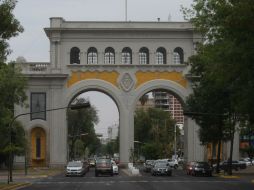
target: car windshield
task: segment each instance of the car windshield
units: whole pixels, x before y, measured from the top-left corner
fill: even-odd
[[[81,167],[82,165],[82,163],[80,162],[69,162],[67,166],[68,167]]]
[[[110,164],[111,162],[111,160],[109,159],[98,159],[97,162],[97,164]]]
[[[205,162],[199,162],[198,164],[197,162],[197,167],[209,167],[209,164]]]

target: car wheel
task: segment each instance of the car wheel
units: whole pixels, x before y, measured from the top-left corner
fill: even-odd
[[[172,172],[170,172],[169,171],[168,176],[172,176]]]
[[[177,169],[178,167],[178,165],[176,163],[174,166],[174,169]]]

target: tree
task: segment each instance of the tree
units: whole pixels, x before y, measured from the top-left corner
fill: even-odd
[[[8,40],[12,37],[18,36],[17,35],[21,32],[23,32],[23,28],[20,24],[19,22],[12,13],[16,5],[17,0],[0,0],[0,63],[3,64],[6,60],[7,55],[8,55],[12,52],[8,49],[9,45],[7,41]]]
[[[98,123],[98,118],[96,109],[93,107],[89,107],[91,108],[76,110],[72,110],[68,109],[67,113],[68,119],[68,132],[69,152],[70,158],[73,159],[74,157],[75,143],[78,139],[82,140],[83,144],[83,148],[84,150],[92,144],[97,142],[97,138],[95,133],[94,124]],[[81,98],[80,97],[77,101],[80,102],[85,100]],[[91,151],[90,149],[90,153],[92,153]]]
[[[150,97],[146,94],[144,94],[139,100],[142,106],[144,106],[148,100],[149,98]]]
[[[141,109],[137,109],[135,113],[134,120],[134,138],[139,144],[141,152],[147,159],[163,157],[168,157],[173,154],[173,146],[172,146],[174,138],[174,129],[175,121],[171,117],[169,113],[164,111],[161,109],[154,108],[150,108],[147,110]],[[157,153],[155,155],[153,150],[156,150]],[[179,135],[179,131],[178,129],[177,135]],[[151,150],[148,149],[151,148]]]
[[[227,103],[222,108],[225,116],[226,114],[227,116],[224,121],[224,125],[228,127],[231,145],[229,161],[232,162],[233,140],[236,122],[237,123],[248,120],[253,117],[254,109],[253,102],[251,97],[254,93],[254,67],[253,63],[254,59],[254,47],[253,49],[254,38],[253,34],[254,30],[254,26],[250,23],[254,23],[254,2],[251,0],[240,1],[242,0],[194,0],[194,2],[191,9],[183,9],[183,12],[188,20],[192,22],[196,30],[202,35],[204,42],[199,45],[197,55],[190,59],[190,63],[192,67],[191,73],[200,76],[200,80],[197,86],[203,85],[201,81],[205,79],[213,83],[213,87],[221,87],[220,90],[228,99]],[[212,100],[207,98],[207,101]],[[231,168],[229,173],[232,173]]]
[[[13,63],[9,63],[8,65],[2,65],[0,69],[0,108],[1,106],[0,113],[0,134],[2,143],[0,143],[0,150],[4,150],[3,152],[0,151],[0,160],[2,161],[6,161],[8,156],[8,151],[5,150],[8,145],[9,145],[9,141],[10,139],[8,134],[10,134],[10,130],[11,130],[9,125],[14,115],[13,111],[14,109],[14,104],[20,105],[24,105],[26,98],[25,90],[24,90],[26,86],[26,80],[24,77],[17,68],[14,67]],[[21,136],[16,138],[18,139],[21,138],[22,140],[23,136],[23,133],[16,133]],[[23,144],[24,143],[19,143],[21,149]],[[16,153],[15,149],[14,148],[11,152]],[[10,150],[10,147],[7,149]],[[15,126],[14,129],[12,130],[15,130]]]

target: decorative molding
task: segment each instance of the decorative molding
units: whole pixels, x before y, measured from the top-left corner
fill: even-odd
[[[134,81],[133,79],[129,73],[124,73],[120,80],[120,86],[121,86],[123,90],[127,92],[131,90],[134,85]]]

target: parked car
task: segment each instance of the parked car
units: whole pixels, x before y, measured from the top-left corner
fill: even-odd
[[[232,162],[232,169],[237,171],[237,170],[241,169],[245,169],[247,166],[245,162],[233,161]],[[228,161],[224,161],[220,166],[221,169],[224,170],[228,170],[229,164],[229,162]]]
[[[249,166],[253,165],[254,161],[253,161],[249,158],[242,158],[238,161],[245,163],[246,163],[246,166]]]
[[[212,176],[212,169],[210,165],[206,162],[197,162],[193,161],[195,162],[189,162],[186,167],[186,171],[187,175],[194,175],[192,176],[203,175]]]
[[[95,170],[95,174],[96,178],[99,174],[108,174],[112,176],[113,176],[113,167],[111,163],[111,159],[107,158],[98,158],[96,161]]]
[[[118,166],[114,160],[111,160],[112,165],[113,169],[113,174],[119,174],[119,171]]]
[[[89,167],[85,162],[79,161],[70,161],[72,162],[68,162],[66,169],[66,174],[64,175],[69,176],[83,176],[87,171],[88,173]]]
[[[168,159],[168,162],[171,167],[177,169],[178,167],[178,160],[176,159]]]
[[[158,161],[154,163],[156,164],[152,167],[151,172],[151,173],[153,176],[158,175],[166,175],[171,176],[172,174],[172,170],[171,165],[170,167],[167,161]]]
[[[144,172],[151,172],[151,170],[154,164],[154,160],[146,160],[144,164]]]

